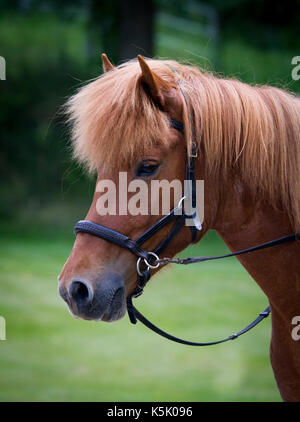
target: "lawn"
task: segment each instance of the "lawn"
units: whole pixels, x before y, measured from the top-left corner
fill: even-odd
[[[60,227],[38,224],[31,226],[23,224],[0,223],[0,315],[5,316],[7,327],[7,341],[0,341],[0,401],[250,401],[280,401],[269,360],[270,320],[266,320],[252,331],[235,341],[207,348],[194,348],[169,342],[149,331],[143,325],[131,326],[126,315],[121,321],[112,324],[81,321],[72,317],[57,292],[57,276],[73,244],[72,221]],[[175,334],[191,340],[206,341],[226,336],[246,326],[268,304],[265,296],[235,258],[225,260],[165,270],[150,282],[145,294],[135,302],[138,308],[155,323]],[[209,232],[200,244],[186,250],[184,254],[217,254],[227,250],[214,232]]]

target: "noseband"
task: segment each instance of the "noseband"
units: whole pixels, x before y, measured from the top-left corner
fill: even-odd
[[[186,179],[191,187],[188,198],[184,197],[180,200],[178,206],[159,220],[135,240],[130,239],[129,237],[119,232],[98,224],[85,220],[78,221],[74,229],[75,234],[82,233],[87,233],[108,241],[122,248],[127,250],[137,257],[137,284],[134,290],[127,298],[127,310],[131,323],[136,324],[137,320],[141,322],[156,333],[170,340],[187,345],[198,346],[205,346],[217,344],[232,340],[247,332],[270,314],[270,307],[267,307],[258,317],[242,330],[221,340],[203,343],[187,341],[176,337],[158,328],[147,319],[133,306],[132,299],[136,298],[142,294],[145,286],[149,280],[151,276],[150,270],[169,263],[183,264],[185,265],[193,263],[224,258],[243,254],[260,250],[296,240],[300,238],[299,232],[294,234],[246,249],[224,255],[209,257],[169,258],[158,258],[161,254],[180,231],[185,224],[186,220],[192,220],[193,225],[189,225],[191,232],[191,242],[196,241],[197,231],[202,229],[196,208],[196,184],[194,167],[194,161],[197,156],[196,151],[196,145],[193,143],[192,148],[191,155],[186,157]],[[153,251],[147,251],[142,248],[143,244],[171,222],[175,222],[166,237],[157,245]],[[184,134],[184,127],[182,123],[169,118],[171,127]],[[185,210],[183,203],[184,198],[188,200],[192,211]]]

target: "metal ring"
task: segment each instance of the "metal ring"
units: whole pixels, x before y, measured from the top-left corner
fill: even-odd
[[[139,257],[137,261],[136,267],[138,275],[141,276],[143,276],[143,274],[141,270],[140,269],[140,263],[143,261],[145,265],[149,268],[154,269],[158,268],[160,266],[160,262],[157,262],[157,264],[155,265],[149,264],[149,263],[145,258]],[[153,252],[148,252],[148,254],[154,256],[156,260],[156,261],[159,261],[159,259],[158,255]]]
[[[144,258],[139,257],[141,258],[138,258],[136,266],[137,272],[139,276],[143,276],[143,274],[140,269],[139,267],[140,267],[141,260]]]
[[[144,261],[147,266],[152,269],[155,269],[159,267],[160,263],[158,262],[156,263],[158,264],[154,265],[149,264],[149,263],[144,257]],[[154,256],[157,262],[158,260],[159,261],[159,259],[158,255],[153,252],[148,252],[148,254]]]
[[[140,268],[140,264],[142,260],[142,258],[139,258],[136,262],[136,271],[138,274],[139,275],[142,277],[143,275],[141,272]]]

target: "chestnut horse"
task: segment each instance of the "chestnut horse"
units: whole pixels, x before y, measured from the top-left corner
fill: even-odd
[[[138,58],[115,68],[103,54],[104,74],[80,89],[67,103],[69,121],[74,125],[72,133],[74,156],[91,171],[98,171],[98,180],[107,179],[114,181],[117,187],[119,171],[127,172],[128,183],[141,177],[148,185],[152,179],[171,181],[177,179],[184,181],[186,152],[190,153],[192,141],[197,145],[197,158],[195,162],[196,178],[205,182],[205,216],[202,230],[197,232],[197,243],[209,229],[215,229],[233,252],[299,231],[300,227],[300,101],[289,92],[269,86],[250,86],[237,80],[220,78],[191,66],[182,65],[175,61],[169,61]],[[71,253],[59,277],[59,291],[73,315],[86,319],[113,321],[123,317],[126,311],[126,299],[136,287],[136,256],[114,244],[85,233],[79,233]],[[300,245],[298,241],[237,257],[268,297],[272,314],[272,335],[270,349],[270,357],[276,380],[283,399],[289,401],[300,401],[300,342],[292,338],[292,319],[300,313]],[[98,215],[96,204],[101,194],[96,188],[93,201],[85,219],[120,232],[134,240],[161,217],[156,215]],[[184,226],[174,241],[168,245],[164,255],[173,256],[191,243],[190,227]],[[152,250],[170,231],[167,225],[146,243],[147,250]],[[184,123],[184,135],[168,125],[170,118]]]

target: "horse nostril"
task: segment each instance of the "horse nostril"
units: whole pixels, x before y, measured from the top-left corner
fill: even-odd
[[[79,281],[73,281],[70,286],[69,291],[69,293],[71,297],[77,304],[78,305],[84,305],[91,301],[92,299],[92,292],[90,288],[85,282]]]

